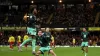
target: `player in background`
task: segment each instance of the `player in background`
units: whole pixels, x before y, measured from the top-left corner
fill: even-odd
[[[15,41],[15,38],[11,35],[10,34],[8,41],[10,45],[10,49],[13,50],[13,46]]]
[[[55,45],[54,37],[51,35],[51,40],[50,45],[52,49],[52,47],[53,45],[55,49],[56,48]]]
[[[74,39],[76,38],[73,38],[72,43],[73,43],[73,47],[75,47],[76,40]]]
[[[25,33],[23,40],[24,41],[28,39],[28,35],[26,34]],[[27,51],[27,44],[28,46],[27,42],[24,46],[25,46],[25,47]]]
[[[83,28],[83,32],[81,32],[82,41],[81,45],[81,49],[83,52],[84,54],[85,52],[85,56],[87,56],[88,50],[88,42],[89,32],[85,29],[87,28]]]
[[[31,11],[31,13],[25,15],[23,19],[27,22],[27,33],[29,37],[29,38],[22,43],[19,47],[19,51],[22,51],[21,47],[27,43],[31,41],[32,41],[32,54],[35,54],[35,47],[36,41],[35,37],[37,32],[37,28],[39,28],[39,26],[37,24],[36,16],[37,12],[36,8],[33,8]]]
[[[48,51],[50,55],[51,54],[53,55],[51,56],[56,56],[56,55],[52,49],[51,49],[49,44],[51,40],[51,35],[48,31],[47,33],[48,29],[47,28],[46,32],[43,33],[40,29],[40,31],[38,31],[38,37],[37,37],[39,41],[40,39],[40,46],[41,46],[39,50],[37,51],[36,56],[40,56],[40,54],[44,54],[44,52]]]
[[[21,43],[21,37],[22,36],[18,35],[17,40],[17,45],[19,46]]]

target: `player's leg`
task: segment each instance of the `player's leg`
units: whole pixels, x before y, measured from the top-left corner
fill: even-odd
[[[46,51],[43,51],[47,49],[44,47],[40,47],[39,51],[37,53],[36,51],[36,56],[40,56],[38,55],[43,54],[42,56],[44,56],[44,52]]]
[[[33,38],[32,41],[32,54],[35,54],[35,50],[36,46],[35,47],[36,43],[36,39]]]
[[[30,33],[32,37],[32,54],[35,54],[35,49],[36,45],[35,47],[36,41],[35,37],[36,35],[36,28],[30,28]]]
[[[19,46],[19,42],[17,42],[17,46]]]
[[[82,42],[81,45],[81,49],[83,52],[83,54],[85,50],[84,49],[84,42]]]
[[[88,42],[85,42],[85,56],[87,56],[88,50]]]
[[[56,56],[55,52],[52,50],[50,50],[49,53],[53,55],[51,56]]]
[[[38,51],[35,56],[39,56],[41,53],[42,55],[41,51]]]
[[[17,47],[19,47],[21,43],[22,42],[17,42]]]
[[[11,48],[11,42],[9,42],[10,50]]]
[[[11,42],[11,50],[13,50],[13,48],[14,42]]]
[[[49,51],[47,56],[49,56],[49,54],[52,54],[52,56],[56,56],[55,52],[49,47],[51,46],[49,46],[45,49],[48,51]]]
[[[50,45],[51,49],[53,45],[54,49],[55,47],[56,49],[55,44],[54,42],[50,42]]]
[[[10,42],[10,49],[13,50],[13,42]]]
[[[83,45],[81,48],[81,49],[83,52],[84,53],[85,52],[84,47]]]
[[[14,42],[13,41],[11,46],[13,51],[14,46]]]
[[[75,42],[73,42],[73,47],[75,47]]]
[[[56,43],[55,42],[53,43],[55,50],[56,48]]]
[[[50,47],[52,48],[52,44],[53,45],[51,41],[50,43]]]
[[[28,35],[29,37],[29,38],[23,42],[20,46],[20,47],[26,44],[27,42],[32,41],[32,34],[31,36],[32,32],[32,28],[29,28],[28,26],[27,30],[27,34],[30,34]]]
[[[21,47],[27,43],[28,42],[32,40],[32,38],[30,36],[28,39],[23,42],[20,46]]]
[[[24,45],[28,42],[32,40],[32,38],[30,37],[22,43],[19,47],[19,51],[22,51],[21,47]]]
[[[86,48],[86,53],[88,53],[88,45]]]
[[[87,56],[88,50],[88,46],[86,46],[85,49],[85,56]]]
[[[57,48],[55,46],[55,42],[54,42],[51,44],[55,47],[53,48]]]
[[[22,43],[19,47],[19,51],[22,51],[21,47],[27,43],[27,42],[32,41],[32,35],[31,37],[32,32],[32,28],[29,28],[28,26],[27,30],[27,34],[30,34],[28,36],[30,37]]]
[[[26,50],[27,50],[27,46],[28,44],[27,43],[24,45]]]

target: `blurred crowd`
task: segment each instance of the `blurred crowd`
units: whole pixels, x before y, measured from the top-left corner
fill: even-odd
[[[55,38],[55,41],[56,45],[61,45],[65,46],[66,45],[73,46],[73,39],[75,39],[75,44],[76,46],[80,46],[82,41],[81,38],[82,40],[81,36],[81,32],[59,32],[54,34]],[[88,38],[89,45],[92,46],[100,45],[100,37],[99,33],[94,32],[90,32],[90,34]]]
[[[82,37],[81,39],[81,33],[80,35],[81,32],[80,31],[70,32],[53,32],[55,31],[51,32],[51,33],[54,37],[55,41],[55,45],[67,46],[70,45],[68,46],[73,46],[73,39],[75,39],[75,46],[80,46],[82,41],[81,42]],[[100,32],[90,32],[90,36],[88,37],[88,41],[90,46],[97,46],[98,45],[99,47],[100,43]],[[11,31],[7,31],[9,32],[5,32],[5,33],[0,35],[0,45],[9,45],[8,41],[9,37],[11,34]],[[12,34],[14,37],[16,41],[15,40],[15,45],[17,45],[17,37],[20,35],[22,38],[21,37],[23,43],[23,36],[24,38],[25,32],[21,31],[17,32],[19,31],[13,31]],[[19,34],[19,33],[20,33],[21,34]],[[9,34],[9,33],[10,33],[10,34]]]
[[[54,14],[53,18],[51,22],[53,24],[64,24],[69,27],[69,26],[72,27],[77,27],[75,26],[80,27],[86,26],[84,27],[90,26],[94,26],[94,23],[95,19],[93,14],[93,10],[90,6],[89,8],[89,5],[83,6],[85,5],[73,5],[69,7],[68,7],[65,9],[62,8],[58,9],[57,10]]]
[[[50,4],[52,5],[39,5],[37,6],[38,14],[36,15],[39,20],[41,23],[41,25],[50,24],[52,25],[50,26],[55,25],[66,25],[66,27],[94,27],[95,25],[95,16],[96,16],[94,11],[90,4],[66,4],[56,5]],[[12,6],[11,8],[9,7],[10,8],[6,7],[8,6],[0,7],[0,26],[10,26],[8,25],[17,26],[26,26],[26,24],[23,19],[23,15],[24,16],[26,12],[27,14],[30,10],[28,6],[29,5],[22,5],[18,6]],[[80,45],[81,41],[80,32],[73,32],[75,33],[66,32],[68,33],[64,32],[55,32],[51,34],[55,37],[55,41],[56,45],[70,45],[71,47],[73,39],[77,40],[76,41],[75,45],[78,45],[76,46]],[[25,34],[25,32],[21,31],[5,31],[1,33],[0,34],[0,45],[8,45],[8,41],[9,35],[13,34],[12,35],[16,38],[14,39],[17,39],[17,36],[20,35],[21,35],[22,39]],[[89,37],[89,45],[100,45],[100,32],[95,34],[93,34],[96,32],[92,33]],[[97,34],[98,34],[99,35],[95,35]],[[4,9],[6,10],[3,10]]]
[[[37,6],[38,14],[36,15],[39,20],[40,18],[41,25],[48,24],[53,24],[51,25],[56,24],[63,24],[69,27],[88,27],[86,26],[90,27],[93,26],[91,27],[95,26],[95,15],[96,17],[95,12],[93,9],[90,4],[70,4],[62,5],[64,4],[58,5],[54,5],[50,4],[52,5],[39,5]],[[0,22],[1,26],[3,23],[3,27],[5,25],[10,25],[14,26],[15,25],[20,26],[24,26],[26,25],[23,19],[23,16],[30,11],[29,7],[22,5],[24,6],[19,6],[16,10],[16,7],[8,10],[7,13],[0,13],[0,18],[1,18]]]

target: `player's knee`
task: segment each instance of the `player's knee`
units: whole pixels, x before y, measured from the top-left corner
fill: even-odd
[[[54,53],[51,54],[54,56],[56,56],[56,54]]]
[[[38,51],[36,54],[36,56],[39,56],[41,53],[41,51]]]
[[[50,52],[53,56],[57,56],[56,55],[53,50],[50,50]]]
[[[36,53],[35,56],[39,56],[39,53]]]
[[[39,54],[34,55],[37,56],[39,56]]]
[[[81,50],[84,50],[84,48],[81,48]]]

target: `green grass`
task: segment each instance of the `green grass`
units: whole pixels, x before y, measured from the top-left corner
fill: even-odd
[[[64,47],[58,47],[60,48],[53,49],[57,55],[58,56],[84,56],[84,54],[82,54],[82,50],[81,52],[80,47],[66,47],[68,48]],[[18,50],[16,46],[12,52],[8,47],[0,47],[0,56],[35,56],[31,54],[31,47],[28,47],[28,50],[25,50],[25,48],[23,48],[23,52],[18,52]],[[99,48],[97,47],[90,47],[89,50],[88,56],[100,56],[100,46]],[[46,56],[47,52],[45,55]],[[51,56],[50,54],[49,56]]]

